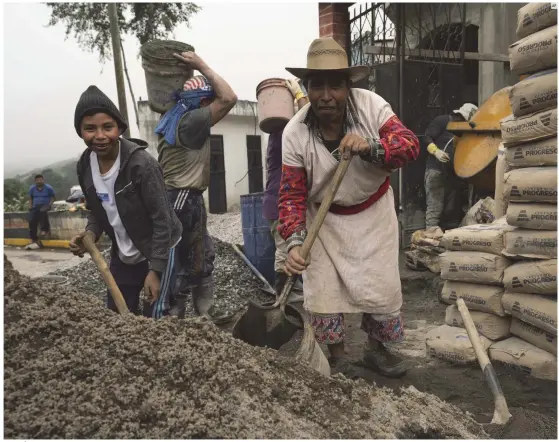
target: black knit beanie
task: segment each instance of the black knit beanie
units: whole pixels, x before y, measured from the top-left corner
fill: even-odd
[[[80,128],[83,117],[93,111],[96,111],[108,114],[116,120],[118,125],[122,132],[126,130],[128,126],[117,107],[115,105],[98,87],[91,85],[86,91],[82,93],[75,110],[74,124],[77,133],[81,138],[81,132]]]

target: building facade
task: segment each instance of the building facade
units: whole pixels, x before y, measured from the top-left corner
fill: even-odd
[[[249,193],[262,192],[265,186],[266,152],[268,135],[259,130],[258,122],[257,103],[245,100],[238,100],[235,106],[226,117],[211,128],[211,161],[210,165],[211,175],[209,188],[204,194],[207,209],[211,213],[220,213],[237,210],[240,205],[240,196]],[[138,108],[140,127],[140,137],[149,143],[148,151],[157,159],[157,137],[154,132],[161,115],[151,110],[147,101],[138,101]]]

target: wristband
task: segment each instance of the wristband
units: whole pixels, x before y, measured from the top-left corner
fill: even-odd
[[[303,98],[307,96],[300,90],[296,93],[295,97],[296,101],[298,101]]]
[[[438,150],[439,150],[437,146],[433,143],[430,143],[427,148],[427,150],[430,154],[434,155],[434,153]]]

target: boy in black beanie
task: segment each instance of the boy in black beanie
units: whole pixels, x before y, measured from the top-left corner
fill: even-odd
[[[87,234],[96,242],[104,231],[112,240],[110,269],[124,297],[130,311],[137,314],[142,287],[149,302],[144,305],[144,315],[156,319],[168,314],[170,297],[175,281],[175,247],[181,239],[182,227],[169,202],[166,192],[161,169],[157,161],[144,150],[148,145],[144,141],[121,138],[121,134],[127,129],[127,124],[113,102],[95,86],[90,86],[81,96],[75,109],[74,125],[77,133],[84,141],[87,147],[77,164],[78,179],[86,200],[86,206],[90,211],[85,231],[71,240],[70,249],[75,255],[83,256],[85,250],[81,239]],[[108,294],[108,308],[117,311],[112,297]]]

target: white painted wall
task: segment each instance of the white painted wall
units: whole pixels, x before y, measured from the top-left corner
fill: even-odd
[[[240,196],[249,192],[248,176],[247,135],[257,135],[261,136],[263,174],[263,182],[265,187],[266,171],[266,154],[268,135],[259,130],[257,118],[257,102],[239,100],[231,112],[211,129],[211,134],[223,136],[227,206],[229,211],[238,210],[240,203]],[[140,125],[140,138],[149,143],[148,151],[157,159],[157,137],[154,132],[156,126],[161,116],[150,109],[147,101],[139,101],[138,106]],[[207,209],[209,206],[208,199],[208,190],[204,194]]]

